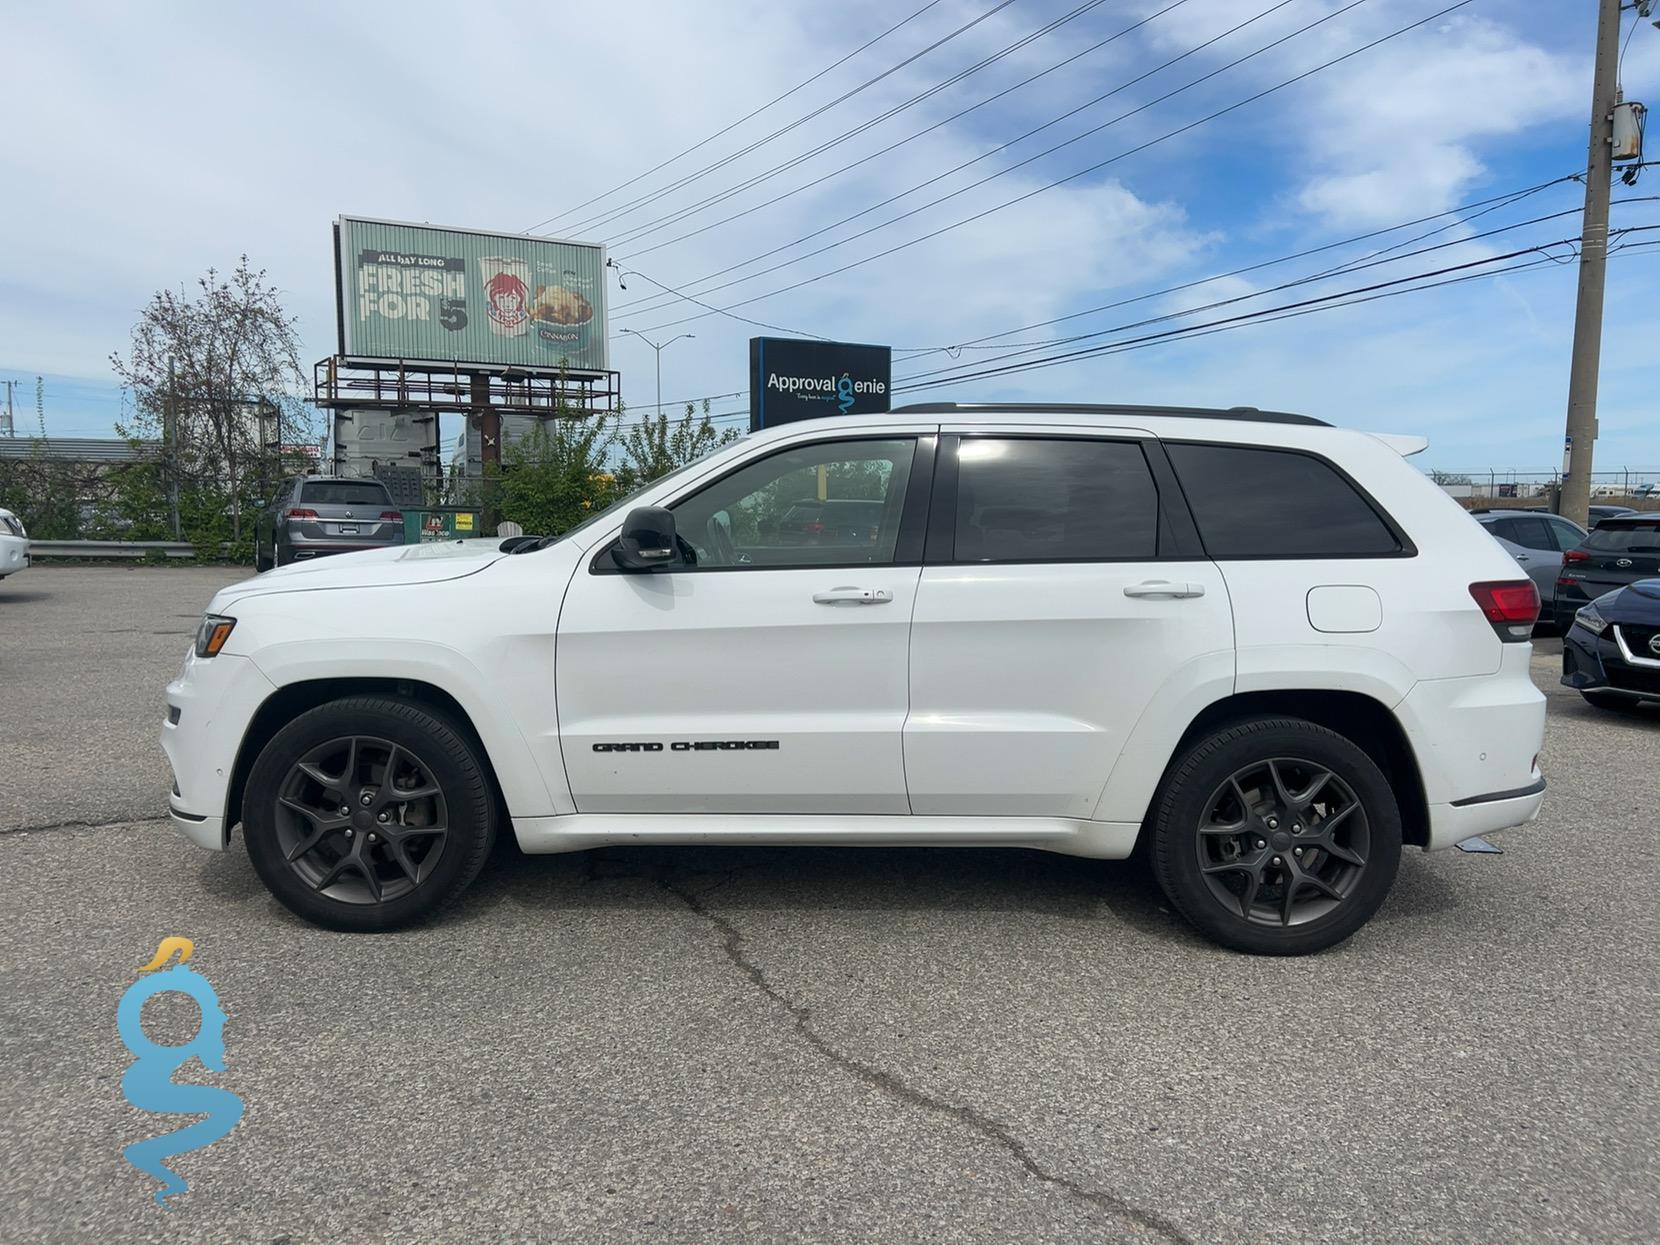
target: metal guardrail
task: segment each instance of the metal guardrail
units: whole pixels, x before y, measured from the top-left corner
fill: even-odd
[[[84,559],[142,559],[158,550],[165,558],[190,559],[197,556],[196,547],[188,542],[81,540],[30,540],[30,559],[57,558]]]

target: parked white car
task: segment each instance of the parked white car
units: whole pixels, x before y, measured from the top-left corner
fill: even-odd
[[[24,524],[14,513],[7,509],[0,508],[0,580],[30,566],[30,542]]]
[[[557,539],[426,544],[351,555],[272,571],[219,592],[168,696],[163,743],[176,777],[172,819],[197,844],[223,850],[237,822],[256,870],[281,902],[316,923],[352,930],[395,928],[457,897],[479,872],[498,824],[510,824],[524,852],[561,852],[622,843],[989,845],[1121,859],[1143,842],[1171,903],[1210,938],[1250,952],[1309,953],[1351,936],[1383,903],[1404,845],[1433,850],[1537,816],[1545,701],[1528,676],[1536,587],[1462,509],[1402,459],[1425,442],[1336,429],[1306,417],[1254,411],[942,404],[789,425],[749,436],[651,485]],[[808,497],[878,502],[866,537],[826,539],[784,516]]]

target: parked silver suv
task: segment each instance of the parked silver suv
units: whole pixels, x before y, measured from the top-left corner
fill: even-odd
[[[403,515],[394,504],[384,483],[373,479],[312,476],[298,476],[287,480],[259,516],[255,531],[255,566],[260,571],[327,554],[400,545],[404,543]]]

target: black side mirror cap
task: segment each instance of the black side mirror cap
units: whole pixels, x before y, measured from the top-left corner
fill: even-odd
[[[636,507],[628,513],[618,540],[611,550],[612,561],[622,570],[632,572],[647,572],[674,564],[678,559],[678,543],[673,513],[664,507]]]

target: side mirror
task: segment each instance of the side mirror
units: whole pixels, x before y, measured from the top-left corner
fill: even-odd
[[[634,572],[649,571],[671,564],[676,558],[678,546],[674,516],[669,510],[659,507],[639,507],[629,512],[616,545],[612,548],[612,559],[621,570]]]

